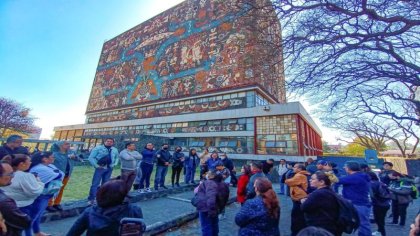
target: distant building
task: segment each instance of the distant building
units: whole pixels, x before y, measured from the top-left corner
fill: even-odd
[[[102,136],[123,136],[125,140],[137,140],[139,135],[152,135],[170,138],[172,145],[180,145],[186,149],[194,147],[201,151],[203,147],[225,152],[245,158],[254,158],[260,155],[293,156],[312,156],[322,154],[321,132],[309,115],[299,103],[286,103],[285,81],[281,51],[264,41],[280,45],[281,33],[279,21],[268,21],[266,16],[275,12],[261,12],[255,10],[249,14],[247,6],[237,1],[189,0],[174,7],[104,43],[87,107],[85,124],[55,127],[54,139],[59,140],[65,139],[86,142],[87,148],[97,144]]]

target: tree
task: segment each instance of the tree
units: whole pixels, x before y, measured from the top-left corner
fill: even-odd
[[[364,152],[366,148],[355,142],[352,142],[345,146],[342,151],[342,155],[353,156],[363,156],[365,155]]]
[[[340,0],[275,0],[271,1],[247,1],[247,6],[252,9],[259,8],[274,9],[281,22],[283,35],[282,44],[272,46],[284,52],[285,70],[287,79],[287,88],[289,92],[306,96],[314,103],[321,101],[320,112],[325,116],[339,112],[343,106],[350,111],[358,111],[401,121],[411,121],[418,125],[420,121],[420,100],[415,98],[415,93],[420,85],[420,68],[419,64],[420,46],[420,1],[414,0],[362,0],[358,1]],[[268,18],[273,14],[267,14]],[[254,13],[259,11],[248,11]]]
[[[5,137],[8,131],[13,131],[23,133],[31,133],[34,128],[34,118],[29,115],[30,109],[17,102],[10,99],[0,97],[0,133],[1,137]]]

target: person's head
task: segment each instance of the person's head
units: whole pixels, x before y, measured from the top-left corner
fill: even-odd
[[[383,165],[383,169],[386,170],[392,170],[393,168],[393,164],[390,162],[384,162]]]
[[[297,235],[298,236],[334,236],[333,234],[326,230],[325,229],[313,226],[309,226],[301,230]]]
[[[165,144],[161,144],[163,145],[161,146],[163,150],[168,150],[169,149],[169,145],[167,143],[163,143]]]
[[[216,178],[217,174],[216,170],[209,170],[205,175],[206,179],[208,180],[212,180]]]
[[[70,150],[70,148],[71,146],[69,142],[65,141],[63,141],[60,146],[60,151],[63,152],[68,152],[66,151]]]
[[[54,157],[52,152],[38,152],[34,154],[33,154],[31,158],[32,162],[32,163],[30,168],[39,164],[41,164],[48,165],[53,163],[54,161]]]
[[[314,162],[313,158],[308,158],[307,161],[308,164],[310,164]]]
[[[181,146],[177,146],[175,149],[176,152],[181,152],[182,151],[182,147]]]
[[[0,187],[5,186],[7,186],[11,184],[11,181],[14,176],[13,169],[10,164],[2,162],[0,162]]]
[[[321,171],[317,171],[311,176],[310,183],[311,187],[317,188],[317,189],[331,186],[331,182],[329,177],[327,173]]]
[[[323,171],[332,171],[333,169],[332,163],[331,162],[327,162],[327,164],[323,166]]]
[[[223,160],[227,158],[227,154],[223,152],[223,153],[220,154],[220,158]]]
[[[287,165],[288,170],[289,169],[293,169],[293,168],[296,163],[294,162],[288,162]]]
[[[216,169],[219,170],[223,170],[225,167],[222,161],[217,161],[215,165]]]
[[[130,151],[134,151],[136,148],[136,146],[134,142],[128,142],[125,144],[125,148]]]
[[[20,171],[27,171],[30,167],[32,162],[31,161],[30,157],[24,154],[14,154],[14,157],[11,162],[11,165],[14,170],[15,171],[19,170]]]
[[[282,165],[286,164],[286,160],[285,159],[281,159],[280,162],[281,166]]]
[[[251,165],[251,171],[254,172],[260,172],[262,169],[262,164],[259,162],[252,162]]]
[[[115,141],[114,140],[113,138],[105,138],[103,142],[104,146],[109,147],[113,146]]]
[[[296,173],[306,170],[305,166],[303,165],[305,164],[298,163],[294,165],[293,168],[294,173]]]
[[[246,164],[244,165],[243,165],[241,169],[241,173],[249,176],[250,174],[251,176],[251,166],[247,164]]]
[[[347,161],[344,166],[345,171],[349,174],[353,174],[352,173],[360,171],[360,164],[358,162],[352,161]]]
[[[366,164],[365,163],[361,163],[360,166],[360,170],[363,172],[370,172],[371,171],[370,167]]]
[[[266,162],[271,165],[274,163],[274,159],[268,159]]]
[[[324,160],[321,160],[317,162],[316,166],[318,170],[324,170],[324,165],[325,167],[328,163],[328,162]]]
[[[371,171],[365,173],[370,177],[371,181],[379,181],[379,179],[377,175],[373,172]]]
[[[14,149],[15,149],[21,146],[23,141],[22,136],[16,135],[11,135],[7,138],[6,143],[6,144],[9,148]]]
[[[261,197],[268,212],[271,217],[277,219],[279,216],[279,202],[277,196],[272,187],[272,185],[271,181],[264,177],[260,177],[255,179],[254,185],[255,191],[257,195]]]
[[[215,151],[214,150],[211,154],[211,158],[215,159],[218,158],[218,153]]]
[[[193,149],[190,149],[189,155],[191,156],[196,154],[197,153],[196,149],[192,148]]]
[[[122,204],[126,196],[127,196],[128,190],[126,183],[122,180],[110,180],[101,186],[98,190],[96,196],[97,203],[99,207],[103,208],[107,208],[115,206]]]
[[[147,143],[145,147],[147,149],[152,150],[154,146],[153,145],[152,143]]]
[[[400,173],[396,171],[391,171],[388,175],[389,178],[393,180],[398,180],[402,177],[404,176]]]
[[[416,236],[420,235],[420,213],[418,213],[416,219],[415,217],[414,223],[410,225],[410,231],[409,236]]]

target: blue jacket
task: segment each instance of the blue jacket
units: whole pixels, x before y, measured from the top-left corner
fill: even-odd
[[[349,200],[355,205],[366,206],[370,206],[369,196],[370,188],[371,188],[370,179],[368,175],[362,172],[355,172],[355,173],[339,178],[339,182],[337,184],[343,184],[343,189],[342,193],[344,198]]]
[[[206,163],[209,170],[213,170],[216,169],[216,165],[218,161],[222,161],[221,160],[218,156],[216,159],[214,159],[210,157],[207,161]]]
[[[195,168],[197,165],[198,159],[199,161],[199,156],[196,154],[192,155],[190,155],[185,158],[185,166],[191,168]]]
[[[246,193],[247,199],[251,199],[255,197],[256,195],[255,189],[254,188],[254,184],[255,180],[259,177],[266,177],[264,173],[261,171],[256,173],[251,176],[249,181],[246,187]]]
[[[184,153],[175,151],[173,154],[173,160],[172,167],[174,168],[183,167],[184,165],[184,161],[186,160],[182,161],[181,162],[181,158],[184,158]]]
[[[96,147],[91,151],[91,153],[88,159],[92,166],[93,166],[96,168],[100,166],[97,163],[99,162],[97,161],[105,157],[109,154],[108,150],[104,145],[100,145]],[[119,158],[119,154],[118,150],[114,147],[111,147],[111,162],[110,167],[112,168],[118,164]]]
[[[148,164],[153,164],[155,152],[155,150],[151,150],[146,148],[141,152],[143,158],[142,161],[143,162],[147,163]]]
[[[98,206],[93,206],[86,208],[73,225],[67,234],[67,236],[78,236],[83,234],[87,229],[87,236],[110,236],[119,235],[119,228],[121,219],[125,217],[136,218],[143,218],[142,212],[141,208],[131,204],[122,204],[113,207],[107,208],[102,208]]]
[[[157,166],[165,166],[165,162],[171,162],[172,158],[172,156],[169,151],[170,150],[165,150],[161,149],[155,153],[155,157],[157,160]]]
[[[238,234],[240,236],[250,236],[248,235],[257,236],[280,236],[279,227],[279,218],[273,218],[269,215],[261,197],[259,196],[253,199],[247,200],[235,217],[235,222],[240,228]],[[280,207],[278,214],[280,217]]]

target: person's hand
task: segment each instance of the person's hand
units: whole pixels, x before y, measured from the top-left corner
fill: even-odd
[[[302,203],[304,203],[307,199],[308,198],[304,198],[299,201]]]
[[[2,234],[3,236],[3,234],[6,235],[7,231],[7,226],[6,228],[5,220],[1,214],[0,212],[0,231]]]

